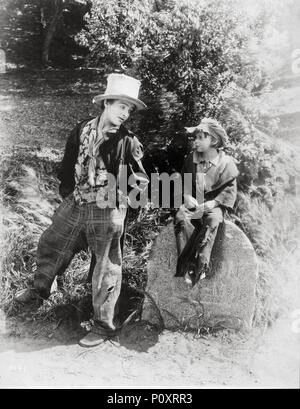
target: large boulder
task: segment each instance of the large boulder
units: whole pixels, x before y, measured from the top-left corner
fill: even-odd
[[[162,229],[154,244],[147,268],[148,276],[147,292],[151,297],[146,296],[143,308],[143,319],[157,324],[163,320],[166,328],[183,328],[198,329],[203,326],[214,327],[218,326],[237,329],[251,327],[255,304],[255,292],[258,266],[256,254],[251,243],[244,233],[234,224],[228,220],[220,225],[214,245],[211,258],[213,277],[201,280],[193,287],[185,283],[184,278],[174,276],[176,270],[177,252],[173,223]]]

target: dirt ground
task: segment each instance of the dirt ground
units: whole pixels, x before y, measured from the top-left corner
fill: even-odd
[[[295,325],[296,309],[277,320],[273,326],[262,331],[256,329],[247,334],[224,332],[199,338],[195,334],[165,331],[159,334],[145,322],[136,323],[126,328],[120,337],[120,346],[107,342],[93,349],[84,349],[77,344],[78,338],[84,334],[71,325],[63,324],[54,326],[49,324],[47,331],[39,331],[39,327],[32,323],[21,323],[15,320],[8,320],[0,310],[0,388],[23,387],[165,387],[187,387],[210,388],[220,387],[275,388],[300,388],[300,324]],[[66,97],[61,99],[55,96],[36,96],[34,101],[18,94],[16,85],[10,84],[13,94],[7,89],[0,98],[1,114],[2,112],[0,145],[21,145],[27,143],[49,145],[62,148],[64,141],[58,141],[59,136],[64,134],[74,120],[72,112],[78,98],[70,97],[70,117],[58,121],[55,115],[59,115],[60,106],[66,103]],[[41,122],[42,112],[54,116],[48,120],[53,122],[53,140],[43,140],[43,129],[49,129],[48,124]],[[36,117],[28,117],[28,107],[33,103],[37,106]],[[85,101],[84,112],[88,113],[89,108]],[[14,133],[13,140],[6,137]],[[23,126],[20,135],[20,122]],[[300,106],[298,115],[300,119]]]
[[[264,331],[255,331],[249,334],[220,333],[216,336],[211,335],[199,338],[193,334],[167,331],[159,334],[146,323],[136,323],[126,328],[120,338],[120,346],[109,341],[92,349],[84,349],[76,343],[81,334],[66,328],[53,328],[48,335],[44,334],[26,335],[24,327],[13,324],[6,322],[2,314],[0,344],[0,387],[19,387],[23,388],[40,387],[165,387],[182,388],[186,387],[209,388],[300,388],[299,372],[300,368],[300,334],[292,331],[293,321],[292,314],[281,318],[274,327]]]

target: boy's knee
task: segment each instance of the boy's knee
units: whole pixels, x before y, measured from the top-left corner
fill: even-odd
[[[187,222],[186,216],[182,210],[180,208],[175,215],[174,220],[175,227],[176,226],[185,226],[185,225]]]
[[[175,224],[177,224],[179,222],[184,220],[185,219],[182,211],[181,210],[180,208],[176,213],[174,219]]]
[[[204,216],[205,224],[209,226],[214,227],[218,226],[223,220],[223,214],[221,209],[219,208],[215,208],[210,211]]]
[[[218,217],[214,215],[210,215],[205,218],[205,224],[209,226],[214,227],[220,224],[222,220]]]

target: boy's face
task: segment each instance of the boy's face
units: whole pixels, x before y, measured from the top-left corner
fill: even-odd
[[[118,127],[125,122],[133,111],[135,107],[134,104],[124,100],[115,100],[111,102],[105,101],[104,102],[106,119],[113,125]]]
[[[193,135],[193,144],[194,150],[196,150],[198,152],[205,152],[210,148],[212,147],[212,138],[209,133],[205,132],[202,130],[197,130]]]

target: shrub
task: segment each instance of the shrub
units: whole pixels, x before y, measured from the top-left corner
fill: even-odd
[[[147,114],[139,124],[139,131],[144,141],[152,137],[164,144],[171,139],[182,124],[198,122],[200,118],[206,115],[216,115],[224,88],[233,81],[251,88],[256,81],[259,70],[247,52],[247,43],[250,36],[260,35],[260,28],[250,29],[251,21],[235,7],[234,2],[208,1],[181,1],[177,0],[165,2],[112,1],[94,1],[90,13],[87,17],[87,27],[77,36],[79,43],[89,48],[88,64],[105,67],[107,71],[121,70],[141,78],[146,101],[150,108]]]

